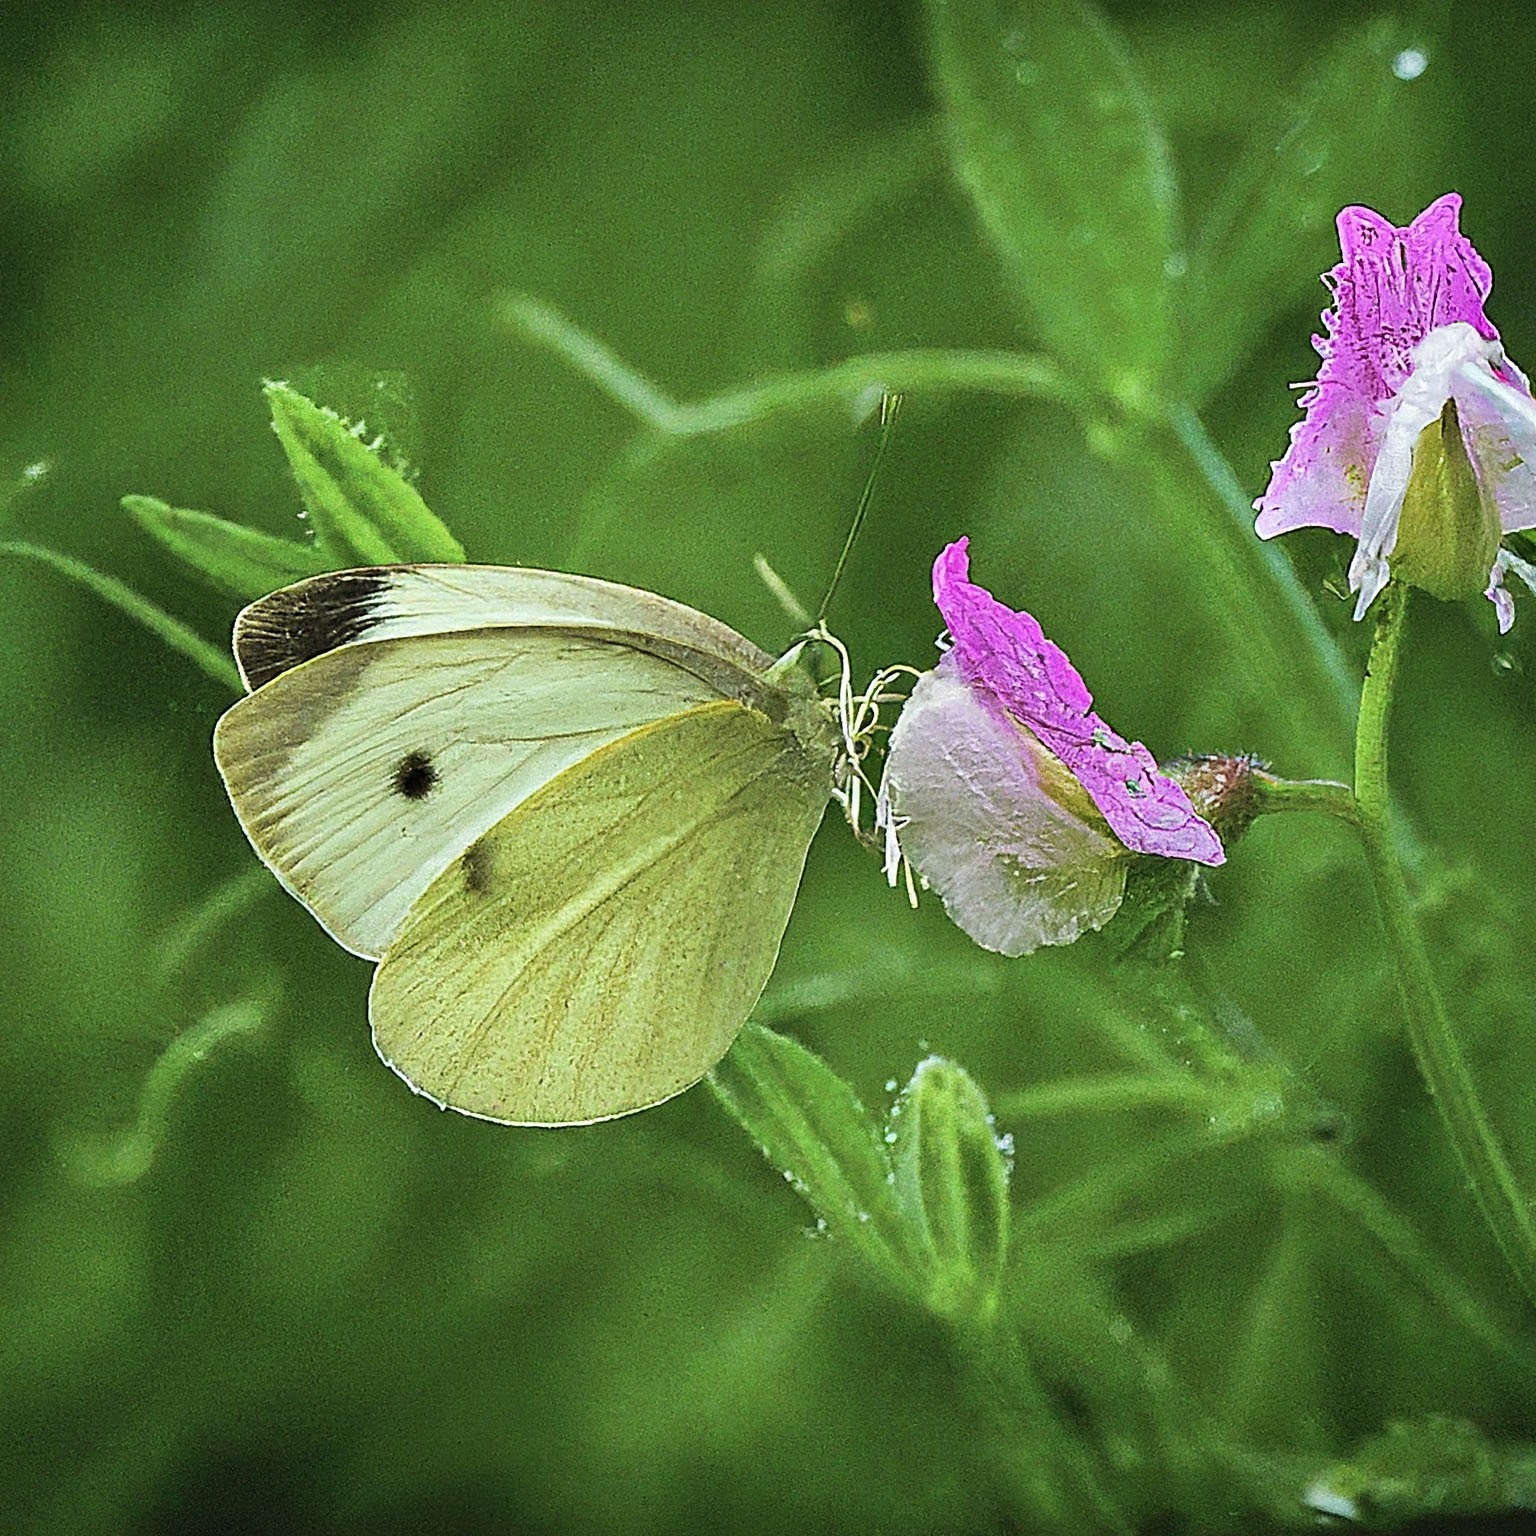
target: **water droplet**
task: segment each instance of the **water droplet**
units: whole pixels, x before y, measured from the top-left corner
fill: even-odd
[[[1028,61],[1020,61],[1015,65],[1014,76],[1016,83],[1022,86],[1030,86],[1036,83],[1040,75],[1040,71],[1038,66]]]
[[[1512,652],[1502,650],[1494,653],[1491,658],[1491,667],[1497,677],[1516,677],[1523,674],[1524,668],[1521,659]]]
[[[1011,29],[1004,35],[1001,41],[1001,45],[1004,51],[1015,54],[1020,54],[1027,48],[1028,38],[1026,31],[1020,27]]]
[[[898,1138],[897,1132],[893,1129],[887,1129],[883,1138],[886,1144],[891,1145],[895,1144]]]
[[[24,481],[34,484],[46,477],[51,472],[51,463],[47,460],[38,460],[24,467],[21,473],[21,477]]]
[[[1422,49],[1409,47],[1402,50],[1394,58],[1391,65],[1392,72],[1397,79],[1407,82],[1415,80],[1423,74],[1428,65],[1428,56]]]
[[[1133,1331],[1129,1320],[1122,1316],[1117,1316],[1110,1322],[1108,1330],[1111,1338],[1118,1344],[1123,1345],[1129,1343],[1133,1335]]]
[[[1187,273],[1188,263],[1186,254],[1180,250],[1170,253],[1165,259],[1163,265],[1164,274],[1168,277],[1175,279],[1181,278]]]
[[[896,1092],[899,1084],[895,1078],[890,1078],[885,1081],[884,1088],[885,1092],[890,1093]]]

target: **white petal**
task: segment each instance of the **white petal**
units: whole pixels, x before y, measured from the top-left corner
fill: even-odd
[[[1064,810],[1045,794],[1018,732],[990,715],[963,681],[954,662],[945,657],[938,669],[920,678],[891,735],[882,784],[887,829],[899,828],[900,849],[943,900],[950,917],[981,946],[1010,956],[1025,954],[1043,945],[1072,943],[1086,928],[1099,928],[1119,909],[1127,860],[1119,843]]]
[[[1493,364],[1519,374],[1501,353],[1488,358],[1464,360],[1454,371],[1453,388],[1461,411],[1469,448],[1478,467],[1480,483],[1497,506],[1503,531],[1509,532],[1536,527],[1536,401],[1494,375]]]
[[[1536,593],[1536,567],[1506,549],[1501,549],[1497,556],[1486,595],[1495,605],[1500,635],[1507,633],[1513,625],[1515,615],[1512,595],[1505,588],[1504,579],[1507,574],[1514,574],[1534,593]]]

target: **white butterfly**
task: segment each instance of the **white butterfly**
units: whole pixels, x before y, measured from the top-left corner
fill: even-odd
[[[648,592],[556,572],[480,566],[403,565],[317,575],[251,604],[236,621],[235,655],[249,693],[219,720],[214,755],[240,822],[261,858],[343,947],[378,962],[368,1008],[377,1051],[414,1089],[444,1106],[509,1124],[581,1124],[643,1109],[683,1091],[720,1060],[758,999],[775,962],[811,841],[832,790],[837,730],[792,652],[778,663],[720,621]]]

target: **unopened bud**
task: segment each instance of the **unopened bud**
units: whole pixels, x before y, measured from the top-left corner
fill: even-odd
[[[1487,590],[1502,532],[1498,509],[1491,498],[1483,495],[1466,446],[1455,399],[1448,398],[1438,419],[1423,430],[1416,443],[1390,564],[1392,575],[1445,600],[1455,600],[1481,595]]]
[[[1249,827],[1258,813],[1255,774],[1263,771],[1266,765],[1252,754],[1234,756],[1218,755],[1187,756],[1164,764],[1163,771],[1183,788],[1198,814],[1214,828],[1225,847],[1229,848]]]

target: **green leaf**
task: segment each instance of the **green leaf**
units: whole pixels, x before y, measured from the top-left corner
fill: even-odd
[[[1312,1508],[1357,1522],[1368,1528],[1395,1529],[1418,1517],[1486,1514],[1536,1509],[1536,1446],[1495,1444],[1471,1423],[1444,1415],[1432,1415],[1421,1420],[1390,1423],[1383,1433],[1365,1442],[1350,1460],[1329,1466],[1305,1488],[1304,1499]]]
[[[316,546],[287,540],[199,511],[173,507],[155,498],[128,494],[120,503],[138,524],[181,560],[223,589],[247,601],[330,568],[330,563]]]
[[[887,1141],[891,1144],[897,1195],[915,1226],[924,1234],[934,1262],[929,1307],[947,1316],[985,1321],[994,1314],[1009,1240],[1008,1169],[984,1095],[961,1066],[935,1055],[921,1063],[891,1112]]]
[[[1098,12],[1073,0],[926,0],[935,84],[947,117],[953,164],[1036,327],[1060,362],[1135,412],[1151,408],[1170,348],[1176,249],[1176,186],[1167,144],[1140,82],[1119,39]]]
[[[321,550],[338,564],[384,564],[413,561],[459,562],[466,558],[462,546],[427,506],[413,487],[362,440],[359,429],[280,382],[264,387],[276,431],[297,480]]]
[[[848,1084],[820,1058],[788,1038],[749,1022],[724,1060],[713,1070],[709,1080],[720,1102],[757,1143],[767,1158],[805,1197],[830,1232],[852,1246],[882,1274],[902,1288],[926,1296],[929,1278],[922,1246],[895,1197],[891,1164],[875,1124]]]
[[[1410,40],[1401,22],[1382,18],[1342,38],[1315,63],[1293,98],[1267,117],[1245,147],[1192,246],[1185,295],[1184,393],[1198,405],[1223,383],[1280,309],[1310,292],[1323,302],[1316,276],[1338,259],[1333,222],[1340,207],[1366,197],[1361,175],[1374,182],[1399,159],[1399,146],[1410,135],[1406,118],[1412,89],[1394,75],[1392,65]]]
[[[61,552],[22,541],[4,541],[0,543],[0,557],[11,556],[42,564],[78,583],[157,635],[163,642],[196,664],[205,674],[238,695],[244,690],[234,663],[226,651],[207,642],[193,630],[121,581]]]

